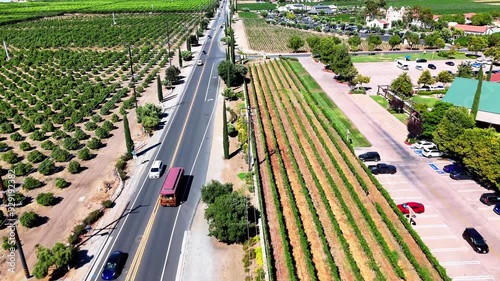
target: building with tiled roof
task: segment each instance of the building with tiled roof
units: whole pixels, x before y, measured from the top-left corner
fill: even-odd
[[[465,34],[478,35],[488,35],[493,33],[492,27],[488,26],[478,26],[462,24],[455,24],[449,26],[452,27],[456,29],[463,30]]]

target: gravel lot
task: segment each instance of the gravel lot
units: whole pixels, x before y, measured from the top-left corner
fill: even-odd
[[[393,80],[395,79],[405,71],[397,67],[395,60],[394,62],[378,62],[354,63],[354,65],[357,69],[359,73],[365,76],[371,77],[371,80],[369,84],[363,85],[372,88],[368,90],[368,94],[376,95],[378,85],[390,85]],[[422,66],[424,70],[429,69],[433,76],[437,76],[438,73],[444,70],[449,70],[456,73],[458,65],[464,61],[468,61],[472,62],[475,60],[438,60],[432,61],[430,60],[426,63],[417,63]],[[423,70],[418,70],[414,67],[418,64],[414,61],[408,61],[409,70],[407,71],[411,78],[412,82],[416,85],[419,78]],[[436,66],[436,70],[431,70],[426,66],[431,63]],[[456,66],[449,66],[444,63],[448,61],[453,61]],[[494,67],[494,69],[499,69],[499,67]]]

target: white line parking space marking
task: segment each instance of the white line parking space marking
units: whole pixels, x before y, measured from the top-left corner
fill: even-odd
[[[481,280],[495,280],[495,278],[491,275],[480,275],[476,276],[468,276],[452,277],[452,280],[455,281],[464,281]]]
[[[441,262],[440,264],[443,266],[452,266],[469,265],[478,265],[482,263],[479,261],[452,261],[450,262]]]
[[[457,239],[457,236],[453,235],[449,235],[451,236],[426,236],[420,237],[424,240],[432,240],[449,239]]]
[[[490,221],[495,221],[500,220],[500,217],[488,217],[487,220]]]
[[[478,189],[464,189],[462,190],[461,190],[456,191],[462,193],[471,192],[482,192]]]
[[[444,228],[449,226],[445,224],[428,225],[420,225],[418,224],[413,227],[415,228],[423,229],[426,228]]]
[[[494,208],[491,206],[485,206],[481,207],[478,207],[477,210],[491,210]]]
[[[415,191],[415,189],[407,188],[403,189],[391,188],[387,189],[386,187],[386,191],[387,190],[390,192],[398,192],[402,191],[400,192],[404,191],[406,192],[409,191]]]
[[[440,217],[436,214],[418,214],[417,217],[420,218],[433,218]]]
[[[399,182],[389,182],[383,184],[385,185],[400,184],[408,184],[410,183],[406,181],[403,181]]]
[[[432,254],[433,253],[444,252],[449,252],[462,251],[466,251],[469,249],[465,247],[460,247],[458,248],[441,248],[431,249]]]
[[[408,201],[415,200],[419,200],[423,198],[419,197],[411,197],[405,196],[407,197],[392,197],[392,198],[394,201],[399,200],[405,201],[404,200]]]

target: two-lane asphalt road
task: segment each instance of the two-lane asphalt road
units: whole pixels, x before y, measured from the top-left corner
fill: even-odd
[[[212,39],[206,37],[202,50],[206,51],[207,55],[200,55],[199,59],[205,63],[201,66],[195,67],[183,94],[180,98],[177,108],[169,118],[167,126],[162,133],[161,141],[156,158],[162,161],[167,166],[160,179],[152,180],[148,179],[146,174],[142,175],[137,194],[131,198],[131,203],[126,213],[128,213],[118,224],[100,257],[99,262],[94,266],[95,270],[87,280],[100,280],[100,272],[107,257],[112,252],[118,250],[129,254],[123,271],[118,280],[133,280],[164,281],[175,280],[180,256],[184,232],[189,229],[200,195],[200,190],[205,181],[211,148],[213,118],[218,92],[219,78],[217,74],[217,64],[225,58],[224,50],[219,46],[223,30],[219,28],[224,22],[226,12],[221,12],[213,25],[214,29],[209,32]],[[180,166],[185,168],[186,182],[184,201],[179,207],[160,207],[158,201],[158,195],[169,168],[174,166]],[[155,159],[149,159],[148,170],[151,164]]]

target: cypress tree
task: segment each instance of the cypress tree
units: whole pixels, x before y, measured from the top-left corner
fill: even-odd
[[[229,61],[230,59],[229,49],[229,45],[228,43],[228,48],[226,50],[226,61]]]
[[[231,36],[231,56],[232,62],[234,65],[235,61],[235,46],[234,33],[232,33]]]
[[[126,144],[127,152],[127,156],[130,157],[132,156],[132,152],[134,149],[134,144],[131,136],[128,119],[126,114],[125,114],[123,119],[124,125],[124,129]]]
[[[160,77],[161,76],[157,75],[157,88],[158,100],[160,103],[163,99],[162,87]]]
[[[188,51],[191,51],[191,40],[189,36],[188,37],[186,41],[186,46]]]
[[[181,51],[179,47],[178,49],[178,55],[179,63],[179,67],[182,67],[182,60]]]
[[[487,77],[486,81],[491,81],[491,77],[493,68],[493,61],[490,65],[490,67]]]
[[[228,128],[226,112],[226,104],[224,100],[223,107],[223,143],[224,159],[229,159],[229,145]]]
[[[476,117],[478,112],[480,99],[482,87],[483,79],[483,70],[481,65],[478,76],[478,83],[472,106],[471,105],[471,110],[470,114],[471,114],[474,120],[476,120]]]
[[[228,70],[227,77],[227,85],[226,85],[229,89],[231,86],[231,76],[233,65],[234,64],[229,63],[228,66],[227,72]]]

